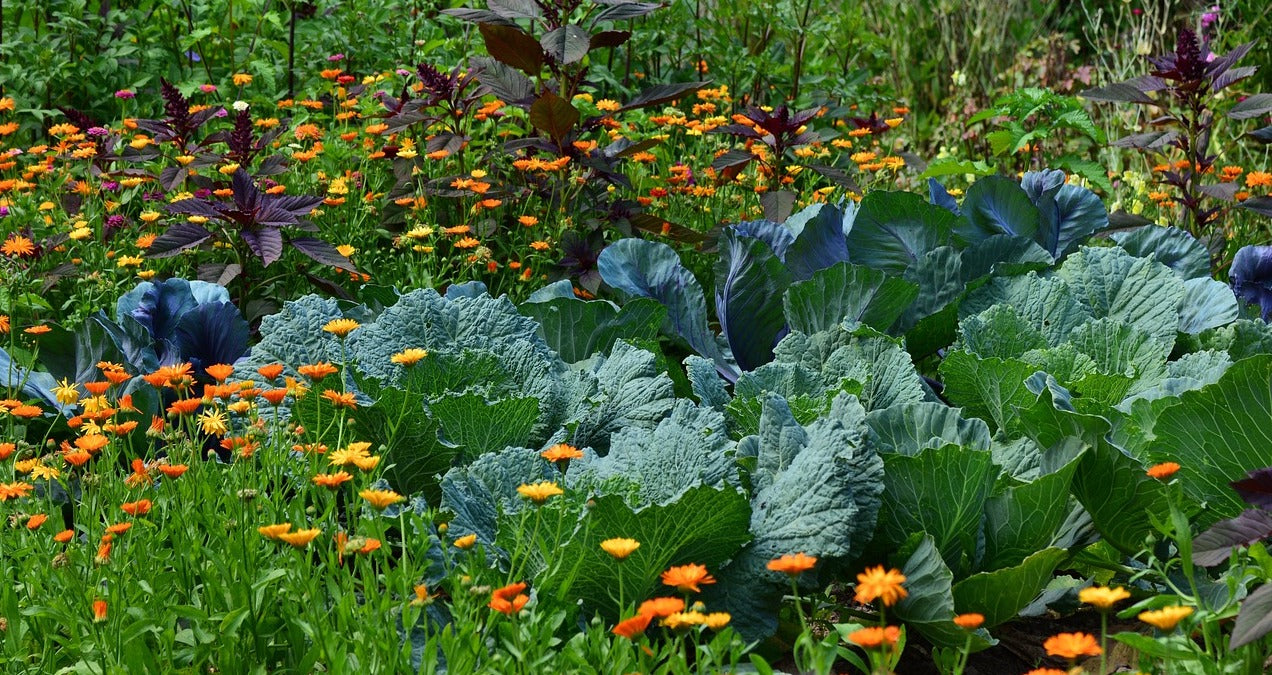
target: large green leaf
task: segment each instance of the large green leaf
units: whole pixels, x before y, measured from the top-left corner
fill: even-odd
[[[651,430],[670,412],[676,401],[673,382],[668,375],[659,369],[657,358],[654,354],[621,341],[616,343],[609,357],[598,355],[583,365],[588,366],[569,381],[574,399],[565,425],[569,431],[567,440],[578,447],[591,447],[601,454],[608,450],[611,435],[623,429],[641,428]],[[718,379],[713,367],[709,373]]]
[[[841,325],[826,331],[809,335],[793,331],[779,343],[774,364],[794,364],[820,379],[823,393],[841,390],[845,380],[862,384],[860,399],[867,410],[881,409],[900,403],[925,399],[923,385],[908,354],[898,340],[882,334],[868,327],[847,328]]]
[[[917,286],[919,290],[918,297],[909,305],[899,323],[899,330],[907,330],[926,317],[933,315],[956,301],[965,290],[962,259],[958,251],[951,246],[942,246],[922,254],[904,274],[905,280]]]
[[[749,540],[750,507],[745,497],[735,489],[700,486],[690,489],[671,502],[632,508],[620,494],[593,496],[576,533],[564,546],[553,553],[563,563],[554,569],[539,585],[566,603],[581,598],[587,614],[598,610],[611,619],[619,618],[618,601],[620,592],[626,604],[637,604],[652,595],[664,594],[671,590],[660,586],[659,575],[670,566],[691,563],[706,565],[713,572]],[[617,561],[602,550],[599,543],[610,538],[631,538],[640,542],[640,547],[625,560]]]
[[[737,466],[732,457],[733,445],[726,434],[724,415],[713,409],[700,407],[685,399],[679,399],[669,416],[652,429],[633,427],[620,430],[612,436],[609,454],[603,457],[591,453],[571,463],[568,479],[573,488],[599,490],[610,481],[617,479],[634,484],[632,502],[636,506],[671,502],[690,487],[701,484],[712,486],[737,485]]]
[[[993,627],[1012,619],[1039,594],[1050,580],[1056,567],[1066,556],[1068,552],[1058,548],[1046,548],[1033,552],[1018,565],[972,575],[955,583],[952,588],[955,609],[960,613],[978,612],[985,617],[985,627]]]
[[[1185,294],[1184,282],[1167,267],[1151,259],[1135,257],[1120,248],[1092,248],[1086,247],[1068,258],[1058,271],[1058,276],[1067,282],[1077,298],[1098,318],[1109,317],[1129,324],[1165,345],[1173,345],[1179,325],[1179,308]]]
[[[1055,346],[1067,340],[1070,332],[1078,326],[1092,318],[1092,313],[1078,298],[1064,281],[1053,277],[1043,278],[1031,272],[1023,276],[1007,278],[993,278],[984,286],[970,293],[960,306],[959,313],[962,318],[978,314],[996,304],[1009,305],[1047,339],[1049,345]]]
[[[1181,304],[1178,331],[1191,334],[1200,333],[1208,329],[1224,326],[1238,319],[1239,307],[1231,287],[1219,281],[1208,278],[1197,278],[1185,281],[1185,294]]]
[[[967,569],[975,550],[984,508],[1000,472],[988,451],[970,450],[953,445],[925,450],[913,456],[893,454],[884,457],[884,493],[874,545],[897,546],[914,533],[925,532],[932,536],[944,559],[954,569]]]
[[[462,447],[464,455],[470,458],[490,452],[498,451],[510,446],[523,446],[527,444],[538,416],[539,400],[533,397],[508,398],[491,401],[478,394],[467,393],[462,395],[450,396],[430,402],[429,407],[431,413],[438,420],[446,440]]]
[[[494,547],[501,515],[516,512],[525,507],[525,501],[517,492],[517,486],[548,480],[556,480],[558,475],[551,465],[534,450],[522,448],[507,448],[501,451],[480,456],[466,466],[453,468],[444,475],[441,483],[442,495],[442,508],[455,514],[447,533],[456,538],[473,533],[485,547]]]
[[[1133,230],[1111,234],[1112,238],[1124,249],[1133,255],[1146,258],[1151,256],[1157,261],[1169,267],[1182,279],[1210,278],[1210,256],[1205,246],[1186,231],[1177,228],[1154,225],[1146,225]]]
[[[809,280],[795,283],[786,292],[784,298],[785,314],[792,330],[809,333],[825,330],[845,320],[860,322],[882,331],[891,326],[918,294],[918,286],[909,282],[870,268],[844,262],[816,271]]]
[[[1012,427],[1016,419],[1018,407],[1029,405],[1036,399],[1026,386],[1025,381],[1037,370],[1033,365],[1014,359],[980,358],[964,351],[953,351],[948,354],[940,366],[940,372],[945,385],[945,395],[953,403],[964,408],[966,414],[986,421],[993,430]]]
[[[395,490],[403,494],[422,493],[430,504],[436,505],[440,499],[439,478],[449,470],[460,449],[439,437],[440,425],[434,418],[424,412],[423,397],[415,393],[389,387],[370,392],[377,402],[371,406],[360,406],[349,414],[355,421],[356,433],[361,440],[373,442],[373,447],[381,447],[384,476]]]
[[[1143,465],[1110,442],[1111,424],[1102,417],[1074,412],[1064,392],[1048,389],[1040,393],[1020,415],[1020,428],[1046,451],[1079,442],[1086,448],[1073,479],[1072,492],[1089,514],[1105,540],[1124,552],[1140,551],[1150,528],[1146,517],[1140,514],[1161,513],[1164,506],[1161,484],[1145,476]]]
[[[1048,346],[1047,338],[1011,306],[999,304],[991,307],[980,314],[968,317],[959,324],[959,339],[955,347],[983,358],[1018,358],[1030,351],[1043,349]]]
[[[540,324],[540,334],[551,348],[568,364],[582,361],[596,353],[608,353],[617,339],[655,339],[666,316],[666,309],[655,300],[647,298],[634,298],[620,308],[607,301],[600,300],[584,301],[572,296],[568,298],[556,297],[542,301],[522,303],[519,308],[522,313],[532,317]]]
[[[791,274],[767,243],[759,239],[742,236],[732,229],[725,229],[721,235],[719,243],[720,255],[715,264],[715,303],[718,320],[739,367],[746,372],[772,360],[773,348],[787,325],[783,312],[783,296],[791,282]]]
[[[991,497],[986,504],[984,527],[984,553],[977,566],[979,570],[992,571],[1017,565],[1027,557],[1051,545],[1059,528],[1071,511],[1069,496],[1071,482],[1079,461],[1070,461],[1058,470],[1036,478],[1030,482],[1010,488],[1002,494]]]
[[[967,239],[974,241],[998,234],[1005,234],[1033,240],[1038,236],[1041,225],[1041,215],[1017,181],[1002,176],[989,176],[976,181],[968,190],[963,202],[962,210],[974,228],[963,233]]]
[[[1182,465],[1178,477],[1185,493],[1208,507],[1197,517],[1203,527],[1220,519],[1234,517],[1244,508],[1244,503],[1228,485],[1242,478],[1250,471],[1272,465],[1272,443],[1268,443],[1267,428],[1272,416],[1272,356],[1257,356],[1234,363],[1216,383],[1198,390],[1182,393],[1179,404],[1164,409],[1152,430],[1157,439],[1148,446],[1148,455],[1154,461],[1174,461]]]
[[[950,242],[950,235],[958,218],[943,208],[930,204],[917,193],[873,191],[867,193],[863,199],[848,236],[848,248],[854,262],[899,276],[925,253]]]
[[[910,554],[892,563],[900,567],[907,580],[905,586],[909,595],[890,610],[890,614],[921,633],[936,646],[963,648],[968,642],[968,632],[954,625],[955,605],[952,593],[954,575],[945,564],[934,539],[929,535],[918,535],[901,548]],[[981,629],[972,634],[971,650],[981,650],[993,643],[988,639],[988,633]]]
[[[990,432],[984,421],[977,419],[966,419],[961,416],[959,409],[935,402],[912,402],[870,412],[866,420],[870,430],[872,447],[881,453],[895,453],[907,455],[914,455],[931,448],[938,448],[948,444],[954,444],[973,450],[989,450],[991,446]]]

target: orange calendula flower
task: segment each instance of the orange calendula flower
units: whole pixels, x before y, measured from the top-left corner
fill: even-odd
[[[73,451],[64,453],[63,458],[67,463],[74,467],[78,467],[82,466],[90,460],[92,456],[89,452],[82,450],[75,450]]]
[[[34,530],[38,528],[48,520],[48,515],[42,513],[31,516],[27,521],[25,525],[28,530]]]
[[[1038,668],[1027,672],[1025,675],[1069,675],[1068,671],[1052,668]]]
[[[183,416],[192,414],[199,408],[202,403],[202,399],[192,398],[175,401],[165,410],[169,415],[176,416]]]
[[[1116,603],[1131,597],[1130,593],[1121,587],[1109,587],[1094,586],[1082,589],[1079,593],[1080,602],[1091,605],[1101,610],[1107,610],[1113,607]]]
[[[169,478],[177,478],[184,474],[189,468],[189,466],[184,464],[160,464],[155,468]]]
[[[322,392],[322,396],[332,403],[335,407],[344,407],[353,409],[358,407],[355,394],[351,392],[339,392],[327,389]]]
[[[0,443],[0,461],[8,459],[16,450],[16,444],[9,442]],[[0,410],[4,410],[1,407]]]
[[[547,501],[551,497],[563,494],[564,491],[555,483],[547,481],[543,481],[532,484],[523,484],[517,487],[517,491],[521,496],[531,501],[537,505],[541,505]]]
[[[1048,638],[1044,643],[1044,648],[1049,655],[1067,659],[1073,659],[1084,657],[1099,656],[1102,652],[1097,639],[1090,634],[1079,632],[1073,633],[1061,633]]]
[[[638,609],[638,614],[648,615],[652,617],[659,618],[666,617],[684,610],[685,606],[684,599],[677,597],[658,597],[644,601]]]
[[[270,364],[257,369],[258,374],[268,380],[274,380],[282,374],[284,367],[282,364]]]
[[[1193,607],[1181,606],[1169,606],[1156,610],[1142,612],[1137,616],[1140,620],[1164,632],[1172,631],[1183,619],[1191,615],[1194,611]]]
[[[427,586],[422,584],[415,585],[413,589],[415,597],[411,600],[411,604],[415,606],[421,606],[429,603],[431,599]]]
[[[628,538],[613,538],[601,541],[600,548],[612,557],[618,560],[624,560],[637,550],[641,544],[636,540]]]
[[[563,443],[558,443],[541,452],[541,456],[550,461],[554,462],[575,459],[581,459],[584,455],[577,447]]]
[[[205,369],[209,376],[218,382],[224,382],[234,371],[234,366],[227,364],[214,364]]]
[[[341,338],[345,337],[360,327],[360,323],[355,320],[346,318],[340,318],[328,321],[324,326],[322,330]]]
[[[1163,481],[1167,480],[1180,470],[1181,466],[1177,463],[1173,462],[1166,462],[1157,464],[1149,468],[1146,473],[1149,477]]]
[[[290,531],[293,526],[289,523],[282,523],[257,527],[259,533],[263,536],[270,539],[276,539],[281,535]]]
[[[766,566],[769,570],[786,574],[793,577],[812,569],[817,564],[817,558],[800,552],[796,554],[784,554],[780,558],[769,561]]]
[[[101,623],[107,620],[108,612],[107,602],[102,599],[95,599],[92,605],[92,608],[94,617],[93,619],[94,623]]]
[[[112,535],[122,534],[127,532],[132,527],[132,523],[127,522],[110,525],[105,530]]]
[[[462,550],[466,550],[472,548],[475,544],[477,540],[477,535],[474,533],[456,539],[453,543],[454,546]]]
[[[860,603],[867,604],[871,603],[876,599],[881,598],[885,606],[892,606],[909,595],[902,585],[906,581],[906,577],[898,570],[894,569],[885,571],[883,566],[877,566],[857,575],[858,583],[855,594],[855,600]]]
[[[134,502],[126,502],[121,505],[121,510],[130,515],[135,516],[139,516],[148,514],[152,507],[152,502],[148,499],[142,499]]]
[[[651,614],[638,614],[620,622],[610,631],[614,634],[621,636],[630,640],[633,640],[646,631],[650,622],[655,617]]]
[[[299,548],[305,547],[318,536],[321,534],[321,530],[316,528],[310,529],[299,530],[295,532],[285,532],[277,534],[275,538],[294,547]]]
[[[0,502],[7,501],[11,499],[22,498],[28,496],[35,487],[28,483],[19,481],[10,483],[0,483]]]
[[[330,474],[319,474],[312,477],[312,482],[316,485],[334,490],[344,483],[352,480],[353,476],[347,472],[343,471]]]
[[[529,600],[528,596],[522,593],[526,588],[526,584],[522,581],[499,588],[493,591],[491,600],[488,605],[492,610],[508,615],[519,613]]]
[[[316,364],[303,365],[298,368],[298,372],[302,375],[308,377],[312,380],[317,381],[323,379],[328,376],[337,373],[338,369],[330,363],[326,362],[320,362]]]
[[[683,593],[694,592],[700,592],[699,585],[715,584],[716,580],[709,574],[705,566],[691,563],[683,566],[673,566],[661,574],[661,580],[664,585],[675,587]]]
[[[953,620],[955,625],[966,630],[974,630],[980,627],[984,624],[985,618],[982,614],[976,613],[968,613],[957,615]]]
[[[876,626],[860,629],[849,634],[847,640],[866,649],[873,649],[881,647],[890,647],[898,642],[900,637],[900,629],[895,626],[880,627]]]
[[[65,544],[71,541],[74,537],[74,531],[67,529],[59,532],[53,536],[54,541]]]
[[[405,501],[405,497],[391,490],[384,490],[366,489],[359,492],[359,496],[365,500],[378,510],[382,510],[391,505]]]
[[[0,247],[0,253],[10,257],[22,257],[34,255],[36,249],[32,240],[23,236],[17,235],[11,235]]]

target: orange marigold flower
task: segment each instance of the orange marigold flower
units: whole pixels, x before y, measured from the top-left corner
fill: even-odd
[[[316,475],[311,479],[314,484],[323,487],[334,490],[344,483],[352,480],[353,476],[347,472],[343,471],[330,474],[320,474]]]
[[[321,533],[320,529],[314,528],[312,529],[299,530],[295,532],[286,532],[276,535],[276,539],[297,548],[302,548],[306,546]]]
[[[112,535],[122,534],[128,531],[132,526],[132,522],[124,522],[111,525],[106,528],[106,531]]]
[[[984,624],[985,618],[982,614],[976,613],[958,614],[953,620],[956,626],[968,630],[973,630],[980,627]]]
[[[234,371],[234,366],[227,364],[217,364],[209,366],[205,369],[209,376],[218,382],[224,382]]]
[[[98,550],[94,558],[94,562],[100,565],[108,563],[113,544],[110,540],[104,540],[99,546]]]
[[[1256,171],[1246,174],[1246,187],[1268,187],[1272,186],[1272,173],[1261,171]]]
[[[851,633],[847,636],[847,640],[866,649],[874,649],[882,646],[890,647],[898,642],[900,637],[900,629],[895,626],[880,627],[876,626],[860,629]]]
[[[1027,672],[1025,675],[1068,675],[1067,671],[1053,668],[1038,668]]]
[[[272,389],[261,392],[261,397],[271,404],[276,406],[282,403],[288,393],[285,388],[279,388],[277,389]]]
[[[1149,468],[1146,473],[1149,477],[1163,481],[1167,480],[1181,469],[1181,465],[1174,462],[1166,462],[1157,464]]]
[[[638,613],[657,618],[661,618],[666,617],[684,610],[685,606],[684,600],[678,597],[656,597],[643,602],[638,609]]]
[[[356,397],[354,393],[350,392],[339,392],[329,389],[322,391],[322,396],[328,400],[336,407],[344,407],[352,409],[357,407]]]
[[[272,381],[282,374],[284,367],[282,364],[271,364],[257,368],[257,372],[266,379]]]
[[[7,256],[14,257],[21,257],[34,255],[36,249],[32,240],[23,236],[15,235],[11,235],[0,247],[0,252]]]
[[[108,381],[96,381],[83,384],[84,388],[93,396],[100,396],[104,395],[111,385],[112,383]]]
[[[382,510],[391,505],[405,501],[405,497],[391,490],[384,490],[366,489],[359,492],[359,495],[378,510]]]
[[[86,434],[75,439],[74,443],[77,448],[92,453],[99,451],[107,445],[109,441],[104,435],[98,434]]]
[[[27,521],[25,526],[29,530],[35,530],[48,520],[47,514],[40,513],[31,516]]]
[[[1097,656],[1101,654],[1102,650],[1096,638],[1090,634],[1079,632],[1073,633],[1061,633],[1048,638],[1044,643],[1044,648],[1049,655],[1067,659]]]
[[[0,502],[23,497],[29,496],[34,486],[28,483],[19,481],[11,483],[0,483]]]
[[[326,362],[320,362],[316,364],[303,365],[298,368],[299,374],[308,377],[312,380],[317,381],[321,380],[330,375],[337,373],[338,369],[330,363]]]
[[[152,502],[148,499],[142,499],[134,502],[126,502],[121,505],[121,510],[130,515],[135,516],[140,516],[148,514],[152,507]]]
[[[169,415],[180,416],[188,415],[193,413],[202,405],[202,400],[197,398],[189,398],[176,401],[169,406],[166,411]]]
[[[258,532],[265,537],[271,539],[277,539],[282,534],[289,532],[292,526],[290,523],[282,523],[280,524],[274,524],[258,527]]]
[[[857,575],[858,583],[855,594],[855,600],[860,603],[868,604],[881,597],[885,606],[892,606],[909,595],[902,585],[906,581],[906,577],[898,570],[894,569],[885,571],[884,566],[877,566]]]
[[[462,550],[466,550],[472,548],[476,543],[477,539],[477,535],[474,533],[457,538],[453,543],[454,546]]]
[[[93,623],[101,623],[107,621],[108,609],[107,602],[102,599],[97,599],[92,603],[93,617]]]
[[[35,405],[19,405],[19,406],[12,408],[9,412],[11,416],[28,419],[37,417],[43,414],[44,410],[40,407]]]
[[[75,534],[73,530],[68,529],[59,532],[53,536],[54,541],[64,544],[69,542],[73,539]]]
[[[521,592],[526,589],[526,583],[518,582],[494,590],[488,606],[498,612],[510,615],[520,612],[530,598]]]
[[[818,558],[801,553],[793,554],[784,554],[780,558],[769,561],[766,566],[769,570],[786,574],[793,577],[812,569],[816,565]]]
[[[466,236],[454,243],[454,247],[458,249],[465,249],[474,248],[480,245],[480,241],[472,237]]]
[[[581,459],[584,455],[577,447],[563,443],[558,443],[541,452],[541,456],[550,461],[554,462],[573,459]]]
[[[184,474],[189,468],[189,466],[184,464],[170,464],[164,463],[158,465],[157,469],[166,476],[174,479]]]
[[[620,622],[610,631],[614,634],[632,640],[645,632],[650,622],[655,617],[651,614],[638,614]]]
[[[400,352],[393,354],[390,358],[390,362],[407,367],[411,367],[429,355],[428,351],[420,348],[408,348]]]
[[[661,580],[664,585],[675,587],[682,592],[700,592],[699,585],[713,584],[717,581],[708,573],[705,566],[691,563],[683,566],[674,566],[662,573]]]
[[[16,451],[16,444],[9,442],[0,443],[0,461],[7,459]]]

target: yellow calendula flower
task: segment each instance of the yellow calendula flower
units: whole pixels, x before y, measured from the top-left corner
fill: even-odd
[[[392,363],[408,367],[412,366],[428,356],[429,354],[427,350],[416,348],[408,348],[391,356],[390,360]]]
[[[1079,593],[1079,600],[1083,603],[1091,605],[1101,610],[1107,610],[1117,603],[1130,597],[1130,593],[1121,587],[1106,587],[1095,586],[1083,589]]]
[[[1164,632],[1172,631],[1183,619],[1191,615],[1194,611],[1193,607],[1181,606],[1168,606],[1157,610],[1147,611],[1139,614],[1138,619]]]
[[[532,484],[523,484],[518,486],[517,490],[520,495],[538,505],[545,503],[551,497],[563,494],[563,490],[555,483],[546,481],[543,481]]]
[[[466,550],[472,548],[475,544],[477,540],[477,535],[474,533],[456,539],[453,543],[454,546],[462,550]]]
[[[323,331],[330,333],[339,337],[346,337],[347,335],[360,327],[360,323],[355,320],[346,318],[334,319],[326,323],[323,327]]]
[[[378,510],[382,510],[391,505],[405,501],[405,497],[391,490],[384,490],[366,489],[359,492],[359,496],[365,500]]]
[[[63,378],[53,390],[56,400],[63,405],[73,405],[78,402],[80,395],[75,383],[70,382],[68,378]]]
[[[623,560],[628,557],[640,547],[640,542],[629,538],[612,538],[601,542],[600,547],[609,555],[618,560]]]
[[[200,427],[205,434],[221,436],[229,432],[228,419],[224,411],[218,410],[206,410],[198,415],[198,420]]]

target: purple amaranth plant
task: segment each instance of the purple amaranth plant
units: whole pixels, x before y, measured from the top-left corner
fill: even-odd
[[[1149,122],[1153,130],[1119,139],[1112,145],[1136,149],[1167,162],[1182,155],[1180,164],[1162,172],[1160,181],[1178,190],[1180,202],[1189,214],[1185,228],[1201,239],[1233,205],[1272,217],[1272,197],[1258,197],[1236,202],[1237,183],[1206,183],[1202,178],[1212,170],[1219,155],[1211,147],[1218,122],[1224,117],[1234,122],[1263,117],[1272,111],[1272,94],[1253,94],[1221,111],[1219,93],[1257,72],[1256,66],[1237,66],[1251,49],[1254,43],[1240,45],[1227,54],[1217,55],[1192,30],[1184,29],[1179,32],[1175,51],[1148,59],[1154,69],[1147,75],[1085,91],[1080,95],[1091,100],[1153,106],[1165,112]],[[1267,143],[1269,128],[1251,133],[1256,140]],[[1212,240],[1222,245],[1225,238],[1218,236]]]

